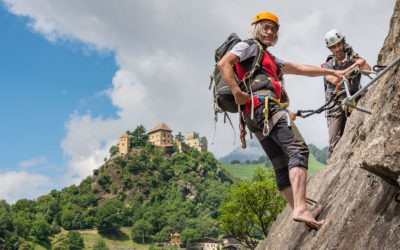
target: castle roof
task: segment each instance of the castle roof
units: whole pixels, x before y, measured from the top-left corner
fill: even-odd
[[[125,138],[130,136],[126,133],[124,133],[124,134],[119,137],[121,138]]]
[[[161,130],[167,131],[171,131],[172,133],[172,131],[165,123],[161,123],[159,124],[155,127],[151,129],[148,133],[148,134]]]

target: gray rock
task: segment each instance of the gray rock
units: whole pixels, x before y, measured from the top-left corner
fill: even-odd
[[[197,191],[195,187],[195,186],[188,182],[182,181],[184,180],[179,180],[178,183],[178,188],[182,190],[182,196],[184,200],[193,200],[195,199],[197,195]]]

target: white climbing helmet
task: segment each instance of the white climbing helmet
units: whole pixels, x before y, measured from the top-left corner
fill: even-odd
[[[332,29],[326,33],[325,38],[326,45],[328,48],[337,43],[343,40],[344,38],[344,37],[341,32],[336,29]]]

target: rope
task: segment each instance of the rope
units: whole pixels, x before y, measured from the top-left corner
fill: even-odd
[[[344,90],[343,90],[338,93],[333,93],[333,94],[329,100],[323,105],[319,108],[314,110],[299,110],[296,112],[296,116],[298,116],[304,118],[308,117],[314,114],[318,114],[323,112],[324,111],[332,109],[338,103],[339,99],[339,97],[346,91]],[[330,104],[333,102],[333,103],[331,106]],[[302,114],[304,113],[309,113],[307,114]]]
[[[242,148],[245,149],[247,147],[246,143],[246,139],[245,137],[247,133],[246,130],[246,124],[240,112],[239,114],[239,123],[240,135],[240,139],[242,144]]]

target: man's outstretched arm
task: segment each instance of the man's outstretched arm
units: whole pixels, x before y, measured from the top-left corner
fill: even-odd
[[[306,65],[298,64],[290,62],[286,62],[285,64],[284,62],[283,73],[285,74],[289,74],[302,75],[311,77],[320,76],[330,76],[334,77],[339,78],[341,79],[345,73],[345,71],[339,71],[331,69],[322,68],[309,65]]]
[[[354,64],[353,64],[349,67],[344,70],[344,73],[346,73],[350,71],[354,68],[358,66],[365,70],[371,70],[370,66],[367,64],[365,59],[360,57],[356,59]],[[326,76],[326,80],[336,85],[340,83],[342,80],[342,78],[340,78],[333,76]]]

